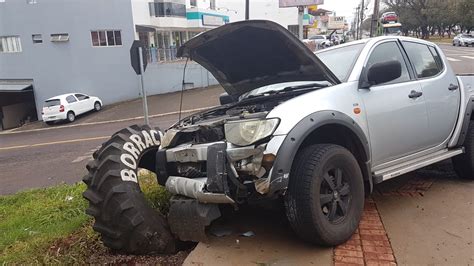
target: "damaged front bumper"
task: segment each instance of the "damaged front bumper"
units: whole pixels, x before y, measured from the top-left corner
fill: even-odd
[[[201,144],[184,144],[176,147],[160,150],[157,154],[157,174],[160,184],[165,185],[167,190],[174,195],[179,195],[194,199],[202,203],[233,204],[239,203],[255,197],[265,197],[271,186],[270,178],[275,156],[285,136],[273,136],[268,143],[241,147],[223,141]]]

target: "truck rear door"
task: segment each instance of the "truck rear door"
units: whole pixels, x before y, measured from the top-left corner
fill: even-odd
[[[439,50],[435,46],[409,41],[403,41],[402,43],[407,53],[414,70],[423,90],[423,94],[427,107],[430,132],[425,137],[433,147],[443,143],[448,140],[452,133],[456,124],[460,108],[460,91],[458,82],[450,66],[443,62]]]

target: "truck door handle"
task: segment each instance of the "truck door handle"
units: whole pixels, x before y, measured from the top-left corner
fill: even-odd
[[[453,91],[458,89],[458,85],[452,84],[450,84],[448,88],[450,91]]]
[[[423,93],[418,91],[412,90],[408,96],[408,97],[412,99],[415,98],[421,97],[423,94]]]

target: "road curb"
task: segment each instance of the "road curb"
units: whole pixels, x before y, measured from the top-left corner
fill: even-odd
[[[121,119],[104,121],[84,123],[72,125],[68,125],[48,128],[43,128],[27,130],[12,131],[6,132],[0,132],[0,135],[8,135],[24,133],[33,132],[52,130],[67,128],[79,127],[84,126],[88,126],[114,123],[130,121],[142,119],[145,117],[144,116],[140,116],[136,117]],[[182,113],[192,113],[207,110],[218,106],[210,106],[208,107],[203,107],[194,109],[184,110],[180,112]],[[176,115],[180,113],[179,111],[175,111],[173,112],[169,112],[160,114],[150,115],[149,118],[163,117],[165,116]]]

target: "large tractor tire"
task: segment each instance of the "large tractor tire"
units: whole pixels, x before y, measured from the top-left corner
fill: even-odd
[[[171,233],[165,217],[150,206],[141,190],[137,179],[139,167],[154,171],[155,154],[160,144],[160,133],[158,129],[153,129],[148,126],[142,126],[134,125],[118,131],[93,154],[93,160],[87,164],[88,174],[82,179],[87,186],[87,190],[82,195],[90,202],[86,212],[95,218],[93,229],[99,233],[105,246],[121,252],[134,254],[173,253],[176,249],[176,240]]]
[[[290,182],[285,198],[286,213],[291,226],[297,235],[305,241],[319,245],[332,246],[343,243],[351,237],[357,228],[361,218],[364,204],[364,185],[362,173],[356,160],[350,151],[340,146],[332,144],[316,144],[305,148],[297,154],[294,166],[290,174]]]

